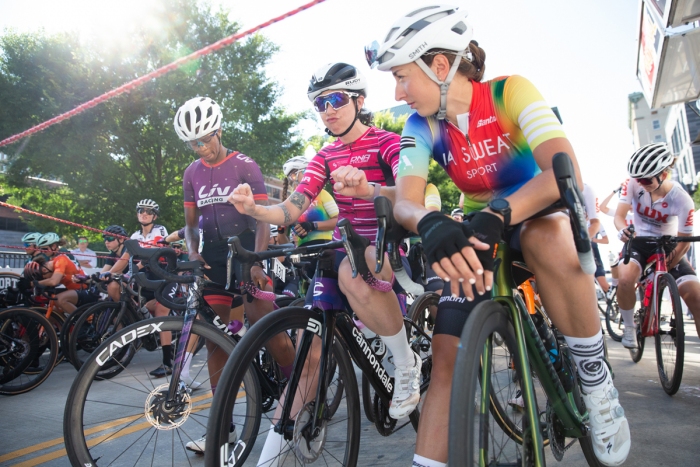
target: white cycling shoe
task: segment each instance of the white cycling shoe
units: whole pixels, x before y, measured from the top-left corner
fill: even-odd
[[[610,467],[621,465],[626,460],[630,450],[631,443],[629,425],[618,399],[618,392],[609,380],[604,388],[588,394],[584,394],[583,398],[589,414],[590,435],[596,457],[603,464]]]
[[[389,413],[390,417],[397,420],[407,416],[414,410],[420,401],[420,382],[422,363],[420,356],[413,352],[414,358],[414,364],[405,366],[396,366],[394,373],[394,387],[392,401],[389,408]]]
[[[187,387],[193,391],[197,390],[201,387],[202,383],[198,382],[191,378],[192,377],[186,376],[188,377],[183,377],[181,378]]]
[[[622,345],[626,348],[633,350],[638,348],[636,332],[637,331],[636,327],[630,326],[624,326],[623,332],[623,336],[621,340]]]
[[[205,450],[206,440],[206,434],[200,438],[196,440],[190,441],[186,443],[185,448],[190,451],[194,452],[198,454],[204,454]],[[234,426],[229,435],[229,445],[235,442],[237,438],[236,428]]]

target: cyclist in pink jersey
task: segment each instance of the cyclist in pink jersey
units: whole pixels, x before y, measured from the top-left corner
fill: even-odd
[[[371,114],[363,109],[366,92],[366,78],[352,66],[344,63],[334,63],[323,67],[314,73],[307,94],[326,127],[326,132],[337,138],[335,142],[323,148],[309,163],[295,192],[281,204],[268,207],[255,204],[251,187],[246,184],[238,186],[229,198],[239,211],[262,221],[280,225],[291,225],[304,213],[329,180],[334,182],[334,192],[339,211],[339,218],[349,218],[356,231],[374,242],[377,230],[377,221],[373,203],[375,197],[381,195],[393,198],[394,175],[398,167],[399,147],[399,135],[371,126]],[[414,410],[420,399],[419,383],[421,360],[408,346],[398,300],[395,293],[384,293],[371,288],[359,277],[353,279],[350,265],[343,252],[337,252],[336,259],[340,288],[352,309],[367,327],[380,336],[394,356],[396,385],[389,412],[393,418],[404,418]],[[376,276],[385,281],[392,280],[392,270],[387,266]],[[365,252],[369,262],[374,262],[375,248],[371,247]],[[336,228],[334,235],[337,240],[341,238]]]
[[[593,277],[583,272],[578,261],[568,217],[560,212],[528,220],[557,201],[560,196],[552,173],[552,157],[559,152],[568,152],[578,173],[573,150],[559,122],[536,88],[522,76],[509,76],[481,82],[485,71],[485,53],[472,38],[473,31],[464,9],[449,5],[429,5],[400,17],[382,40],[364,49],[370,65],[392,73],[396,81],[395,99],[405,101],[416,111],[407,121],[401,137],[401,161],[397,176],[395,216],[408,230],[419,232],[432,267],[446,282],[439,305],[432,343],[433,359],[431,382],[421,413],[414,466],[444,466],[446,462],[451,385],[459,337],[470,311],[477,303],[491,298],[494,245],[504,237],[512,249],[521,251],[537,278],[538,288],[550,318],[564,335],[576,363],[590,419],[592,441],[597,458],[605,465],[619,465],[626,460],[630,447],[629,427],[604,360],[603,338],[597,308]],[[423,207],[423,196],[431,158],[441,165],[465,196],[463,209],[469,220],[462,224]]]
[[[693,200],[681,186],[671,179],[671,172],[675,159],[664,143],[653,143],[640,148],[631,157],[628,164],[628,170],[631,178],[626,181],[621,190],[621,196],[615,215],[615,226],[620,229],[618,237],[625,242],[629,237],[629,226],[626,221],[629,211],[633,211],[635,235],[646,236],[672,235],[677,236],[693,236],[693,216],[695,210]],[[622,263],[618,264],[619,276],[617,296],[621,316],[625,325],[623,337],[621,342],[626,348],[637,349],[636,329],[633,318],[635,303],[635,286],[649,257],[653,255],[655,246],[633,239],[627,246],[630,250],[630,262],[626,265]],[[700,280],[685,256],[691,243],[678,243],[674,248],[667,251],[667,269],[675,280],[681,297],[694,317],[696,328],[700,335]]]

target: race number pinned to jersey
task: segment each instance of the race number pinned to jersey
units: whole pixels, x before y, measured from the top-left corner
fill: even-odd
[[[286,269],[284,266],[277,258],[273,258],[273,272],[284,284],[285,280]]]

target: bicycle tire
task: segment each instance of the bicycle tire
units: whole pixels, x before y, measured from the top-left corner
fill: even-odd
[[[0,395],[15,395],[27,392],[37,387],[46,380],[55,366],[58,353],[58,339],[51,323],[42,315],[32,310],[25,308],[11,308],[0,311],[0,332],[4,338],[10,339],[18,349],[0,358]],[[26,370],[35,362],[39,371],[27,373]]]
[[[224,465],[241,466],[251,453],[258,456],[273,420],[271,415],[260,424],[260,433],[256,433],[248,439],[239,438],[235,445],[231,446],[228,437],[228,426],[241,392],[246,390],[242,380],[245,373],[270,340],[277,336],[293,335],[306,336],[303,332],[308,329],[320,332],[321,316],[315,311],[299,307],[287,307],[269,314],[252,326],[234,349],[222,373],[211,411],[217,415],[209,418],[205,454],[205,465],[211,467]],[[309,440],[302,436],[297,444],[286,442],[281,451],[285,457],[279,458],[281,466],[287,460],[294,463],[300,462],[297,457],[308,454],[303,450],[310,444],[319,451],[305,457],[303,463],[319,462],[329,464],[356,465],[360,439],[360,403],[354,368],[347,352],[336,335],[331,352],[337,364],[338,379],[342,379],[345,397],[332,418],[332,423],[325,423],[320,431],[323,440],[315,437]],[[296,413],[298,417],[307,417],[314,404],[302,398],[300,408]],[[307,424],[300,424],[300,431],[292,434],[300,436],[307,434],[302,430]],[[317,374],[317,369],[305,367],[307,374]],[[315,386],[305,393],[316,395]],[[255,442],[261,434],[263,439],[256,447]],[[339,440],[341,436],[347,436],[347,441]],[[293,372],[302,372],[301,368],[295,368]]]
[[[79,307],[67,317],[62,326],[59,336],[59,345],[66,361],[70,362],[69,341],[71,332],[74,327],[77,320],[83,312],[95,304],[93,302]]]
[[[683,374],[685,340],[683,321],[683,315],[678,288],[674,279],[670,274],[666,273],[659,278],[657,295],[658,331],[654,337],[658,371],[662,387],[668,395],[674,395],[679,389]],[[665,305],[664,290],[668,290],[669,296],[669,301]]]
[[[448,465],[465,466],[479,465],[479,457],[488,465],[532,465],[532,444],[527,438],[519,443],[502,430],[502,425],[497,421],[492,408],[492,386],[499,383],[498,378],[481,378],[483,353],[489,340],[493,344],[493,335],[497,332],[510,354],[515,355],[517,347],[514,331],[507,310],[498,302],[488,301],[475,306],[464,327],[457,353],[450,405]],[[526,428],[529,423],[527,401],[523,401],[523,411],[522,426]],[[479,402],[486,391],[490,394],[488,408],[484,408]],[[517,358],[514,359],[516,375],[522,375]],[[499,363],[492,358],[492,364]]]
[[[80,370],[85,361],[89,359],[91,354],[105,341],[117,332],[135,322],[131,313],[127,310],[118,323],[114,322],[118,317],[121,302],[106,301],[94,304],[82,313],[75,323],[74,330],[70,333],[69,344],[69,359],[76,369]],[[113,359],[99,371],[96,377],[104,379],[113,377],[120,373],[135,354],[136,348],[141,342],[137,340],[120,350],[119,359],[120,365],[111,364],[117,360]]]
[[[181,332],[184,321],[182,317],[163,317],[139,321],[119,331],[103,343],[83,366],[71,386],[65,406],[63,426],[66,450],[72,465],[169,465],[191,461],[184,444],[200,438],[205,429],[210,410],[211,393],[202,388],[190,393],[183,385],[176,398],[175,409],[168,413],[162,410],[170,379],[163,379],[160,385],[149,378],[147,372],[161,356],[156,352],[149,352],[142,346],[137,357],[116,379],[98,381],[97,376],[100,366],[110,359],[117,345],[122,345],[140,334],[152,334],[162,331]],[[211,347],[230,355],[236,343],[210,324],[196,320],[192,324],[191,335],[210,342]],[[190,368],[192,378],[206,385],[211,374],[207,370],[208,356],[194,357]],[[253,374],[245,379],[253,388],[256,383]],[[236,428],[242,432],[254,428],[243,424]],[[173,341],[174,353],[178,344]]]
[[[607,300],[607,306],[604,314],[606,327],[609,335],[614,341],[619,342],[622,340],[623,335],[622,320],[617,300],[616,291],[608,302]]]
[[[636,327],[636,336],[638,345],[636,349],[628,349],[633,362],[638,363],[641,359],[643,355],[645,344],[645,338],[642,334],[641,330],[642,320],[640,316],[640,312],[636,311],[634,315],[634,320]]]

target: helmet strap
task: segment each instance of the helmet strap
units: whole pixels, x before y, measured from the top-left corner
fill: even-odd
[[[339,134],[335,134],[330,131],[330,129],[326,128],[325,131],[327,134],[333,137],[339,138],[344,136],[350,132],[354,126],[359,117],[361,109],[358,109],[357,104],[356,98],[353,98],[353,101],[356,111],[355,117],[349,127],[343,132]]]
[[[439,80],[438,78],[432,70],[420,57],[415,62],[426,74],[430,79],[437,83],[440,87],[440,107],[436,117],[438,119],[443,121],[446,117],[446,109],[447,93],[449,86],[455,75],[463,57],[465,57],[471,61],[471,52],[461,51],[463,52],[456,53],[454,61],[447,76],[444,81]]]

